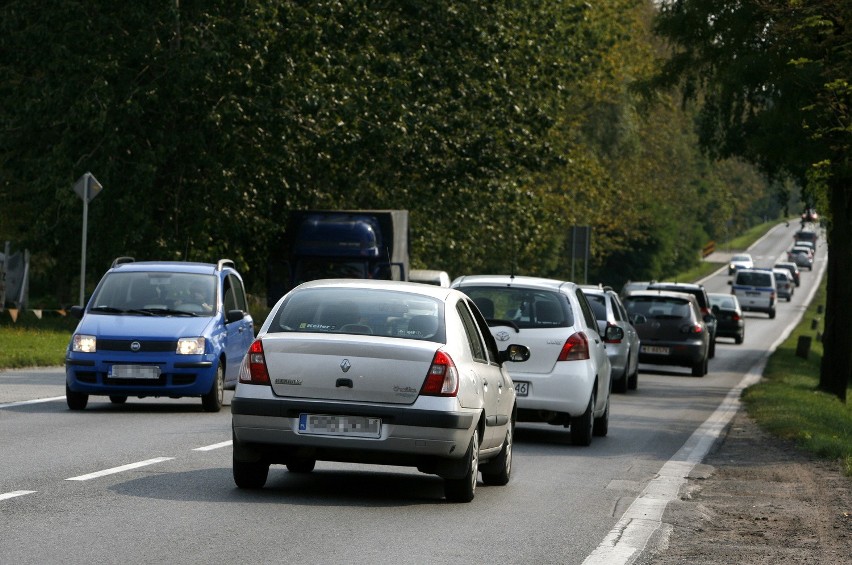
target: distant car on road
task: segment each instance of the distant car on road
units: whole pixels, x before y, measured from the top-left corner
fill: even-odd
[[[600,335],[606,335],[607,326],[617,326],[623,329],[624,338],[620,339],[605,340],[606,348],[612,367],[612,391],[617,392],[624,392],[637,389],[638,383],[638,356],[640,345],[638,333],[630,321],[627,313],[617,293],[609,287],[599,286],[581,286],[597,319]]]
[[[700,284],[694,283],[660,282],[648,286],[648,290],[666,290],[676,292],[683,292],[694,296],[710,336],[709,353],[709,358],[714,358],[715,354],[716,321],[715,316],[712,312],[707,292],[704,286]]]
[[[728,268],[728,274],[731,275],[735,274],[738,269],[745,268],[753,268],[754,264],[753,257],[749,254],[736,254],[731,257]]]
[[[641,342],[639,362],[651,364],[685,366],[690,367],[693,376],[703,377],[708,371],[708,364],[710,344],[710,335],[694,295],[662,290],[635,291],[625,298],[624,304],[639,334]]]
[[[788,261],[793,262],[801,268],[806,268],[812,272],[814,259],[813,250],[808,247],[798,246],[793,246],[787,253]]]
[[[736,296],[732,294],[716,293],[709,293],[711,307],[717,318],[717,337],[722,337],[733,338],[736,344],[743,344],[745,333],[745,321],[740,304]]]
[[[787,302],[791,302],[795,287],[789,271],[785,269],[773,268],[772,271],[775,278],[778,299],[786,299]]]
[[[745,269],[738,271],[732,282],[732,292],[738,299],[743,310],[764,312],[768,314],[769,318],[774,319],[776,315],[777,290],[774,276],[771,269]]]
[[[461,292],[431,285],[379,280],[329,279],[303,283],[276,302],[246,355],[231,407],[233,438],[233,478],[238,488],[253,489],[264,487],[271,464],[284,464],[292,474],[311,472],[317,460],[408,466],[443,477],[446,500],[467,503],[473,499],[480,472],[485,485],[506,485],[511,477],[514,427],[517,415],[514,384],[506,366],[510,361],[521,367],[530,350],[511,339],[500,350],[475,302]]]
[[[798,266],[793,262],[779,262],[774,265],[774,268],[781,268],[785,269],[789,271],[796,287],[799,287],[801,283],[800,272]]]

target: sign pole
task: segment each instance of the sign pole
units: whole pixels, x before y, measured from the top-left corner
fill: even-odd
[[[83,212],[82,231],[81,268],[79,298],[79,303],[81,307],[85,306],[86,251],[87,245],[87,228],[88,206],[89,201],[99,194],[103,187],[91,173],[87,172],[77,180],[73,187],[74,192],[83,200]]]

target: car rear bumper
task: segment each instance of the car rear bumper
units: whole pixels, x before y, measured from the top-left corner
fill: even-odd
[[[639,362],[648,364],[686,366],[692,366],[703,361],[708,349],[702,341],[691,341],[689,342],[651,342],[647,343],[643,342],[639,354]],[[668,349],[668,353],[657,353],[648,351],[648,347],[662,347]]]
[[[293,458],[416,466],[423,467],[434,457],[457,459],[464,456],[473,433],[479,422],[480,411],[456,406],[455,410],[442,410],[414,405],[399,406],[273,397],[269,387],[239,384],[231,406],[234,439],[249,456],[260,456],[271,462],[284,463]],[[309,434],[299,430],[300,414],[318,414],[377,418],[381,419],[380,436],[371,438],[333,435]],[[253,389],[249,397],[240,393]]]
[[[587,408],[596,376],[589,364],[579,361],[566,361],[557,363],[558,372],[543,374],[512,372],[512,380],[516,383],[528,383],[528,392],[526,396],[516,395],[517,408],[527,413],[531,411],[546,411],[566,413],[572,416],[577,416],[583,413]]]

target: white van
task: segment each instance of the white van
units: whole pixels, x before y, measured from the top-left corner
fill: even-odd
[[[732,282],[732,292],[738,299],[744,311],[756,311],[768,313],[769,318],[774,319],[776,312],[775,308],[777,296],[777,290],[775,278],[771,269],[742,269],[737,271]]]

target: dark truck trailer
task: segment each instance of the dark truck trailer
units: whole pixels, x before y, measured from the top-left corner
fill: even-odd
[[[407,210],[307,210],[290,212],[283,237],[270,254],[267,271],[267,305],[271,306],[288,291],[302,282],[327,278],[342,278],[400,280],[409,280],[409,226]]]

